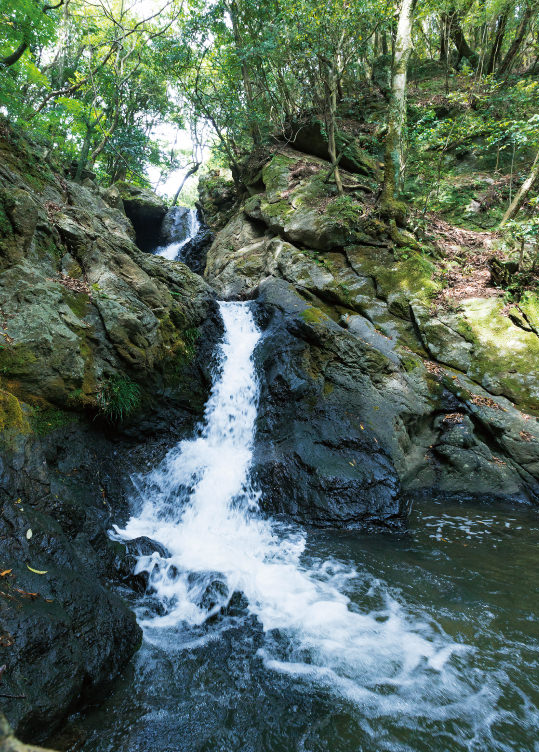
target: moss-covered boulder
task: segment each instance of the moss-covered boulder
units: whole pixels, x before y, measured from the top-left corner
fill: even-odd
[[[261,177],[265,188],[265,192],[253,196],[245,203],[244,211],[253,220],[264,223],[272,232],[293,243],[313,249],[328,250],[345,245],[357,238],[361,219],[361,208],[359,203],[349,196],[337,196],[333,185],[326,182],[328,166],[320,160],[299,161],[289,154],[277,153],[261,171]]]
[[[358,173],[374,179],[378,179],[380,170],[380,162],[359,145],[358,140],[353,134],[339,129],[336,138],[338,153],[341,154],[340,164],[343,169],[353,173]],[[323,122],[316,117],[309,120],[295,123],[290,126],[291,137],[289,143],[300,152],[329,160],[328,140]]]
[[[198,186],[200,201],[199,205],[203,210],[203,218],[206,224],[215,232],[221,230],[231,218],[237,203],[237,192],[230,171],[222,169],[215,169],[207,172],[200,177]]]

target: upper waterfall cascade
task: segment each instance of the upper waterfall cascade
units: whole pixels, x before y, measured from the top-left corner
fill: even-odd
[[[200,223],[198,219],[197,210],[192,208],[186,209],[183,207],[175,207],[169,211],[170,218],[169,222],[170,226],[168,235],[172,242],[156,247],[155,254],[163,257],[169,260],[183,261],[182,251],[197,234],[200,228]]]

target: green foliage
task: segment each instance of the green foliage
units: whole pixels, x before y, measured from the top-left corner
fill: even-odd
[[[140,387],[128,377],[120,374],[114,374],[105,380],[102,384],[97,398],[100,411],[108,420],[114,423],[121,422],[135,411],[141,404],[142,396]]]

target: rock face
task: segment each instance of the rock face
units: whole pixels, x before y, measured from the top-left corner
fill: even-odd
[[[410,248],[395,247],[387,227],[363,209],[367,189],[343,169],[343,182],[350,187],[347,195],[338,198],[324,181],[328,164],[286,148],[279,148],[257,174],[251,195],[218,234],[208,254],[205,276],[224,298],[256,298],[266,334],[258,356],[264,374],[258,430],[257,470],[268,507],[318,525],[395,527],[404,522],[409,501],[418,493],[536,503],[539,499],[539,407],[536,375],[539,371],[539,339],[534,319],[538,301],[531,295],[521,303],[521,312],[507,317],[500,297],[468,298],[452,309],[437,304],[442,285],[429,255]]]
[[[137,246],[144,250],[150,250],[157,245],[163,220],[167,212],[167,207],[164,202],[149,190],[124,182],[118,182],[115,186],[123,203],[125,213],[131,221],[136,233]]]
[[[105,586],[114,576],[113,563],[118,545],[109,540],[107,533],[126,504],[125,489],[118,480],[125,472],[120,463],[109,459],[116,449],[94,430],[75,424],[36,438],[30,434],[12,439],[9,447],[2,441],[2,464],[0,496],[0,565],[5,573],[0,584],[0,634],[3,661],[6,665],[2,685],[2,692],[21,697],[2,701],[7,717],[23,739],[43,739],[63,718],[79,697],[86,695],[116,675],[140,644],[141,632],[132,613],[122,599]]]
[[[4,715],[0,711],[0,752],[53,752],[50,750],[45,750],[40,747],[26,745],[18,741],[15,736]]]
[[[172,424],[180,431],[192,426],[203,410],[211,380],[212,355],[222,327],[211,289],[185,266],[143,253],[135,244],[135,230],[122,208],[155,222],[163,213],[153,198],[153,207],[140,192],[100,188],[88,179],[83,186],[68,181],[43,160],[37,148],[3,126],[0,137],[0,589],[0,665],[7,664],[2,679],[2,692],[23,697],[2,701],[8,719],[22,739],[40,740],[49,734],[79,699],[113,677],[135,652],[142,636],[134,617],[120,596],[108,588],[113,582],[122,581],[122,563],[132,553],[109,539],[107,532],[127,514],[128,477],[132,467],[127,455],[139,441]]]
[[[199,184],[200,207],[203,211],[202,221],[209,226],[211,230],[216,231],[222,228],[232,216],[237,200],[236,190],[230,173],[225,170],[213,170],[200,177]]]

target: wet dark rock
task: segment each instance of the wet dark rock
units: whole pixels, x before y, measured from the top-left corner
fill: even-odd
[[[215,237],[213,232],[206,225],[201,226],[195,237],[186,245],[182,252],[183,262],[194,272],[198,274],[203,274],[206,265],[207,253]]]
[[[185,239],[188,235],[190,215],[191,210],[187,207],[179,206],[168,209],[160,226],[159,234],[157,237],[158,241],[155,245],[165,246],[175,242],[179,242]]]
[[[113,565],[115,572],[114,578],[136,592],[145,592],[147,589],[150,575],[147,571],[135,572],[139,557],[150,557],[155,554],[164,559],[169,558],[170,554],[164,546],[157,542],[150,539],[145,536],[142,536],[124,543],[120,542],[116,542],[117,553]]]
[[[400,483],[387,443],[378,439],[367,423],[373,403],[382,399],[361,367],[361,347],[355,347],[354,339],[329,319],[326,323],[328,331],[310,325],[302,317],[309,307],[288,284],[275,280],[262,285],[259,304],[273,312],[256,357],[263,374],[255,455],[256,476],[264,491],[263,504],[268,512],[285,514],[301,522],[318,526],[352,528],[376,526],[399,528],[407,514],[399,497]]]
[[[227,600],[229,595],[229,590],[227,584],[221,579],[215,579],[208,584],[204,591],[200,602],[200,606],[207,611],[210,611]]]
[[[9,447],[3,446],[0,482],[0,568],[11,572],[3,578],[0,602],[0,632],[3,640],[2,661],[6,666],[2,682],[3,692],[24,698],[2,701],[7,717],[23,740],[40,740],[53,730],[79,699],[114,677],[139,646],[142,634],[132,613],[122,599],[106,587],[115,553],[115,544],[107,538],[106,531],[126,503],[128,489],[118,479],[125,476],[120,453],[94,429],[75,424],[38,439],[32,436],[22,437]]]

